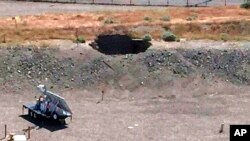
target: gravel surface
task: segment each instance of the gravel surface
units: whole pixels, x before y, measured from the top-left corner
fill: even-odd
[[[47,77],[50,81],[52,87],[59,88],[68,88],[72,87],[81,88],[90,88],[95,87],[103,83],[116,88],[123,88],[133,90],[142,85],[150,87],[161,87],[173,79],[180,77],[185,77],[198,74],[205,78],[218,77],[226,81],[229,81],[235,84],[250,84],[250,74],[248,70],[250,59],[249,42],[232,42],[192,41],[187,41],[176,43],[153,42],[153,45],[147,51],[138,54],[116,55],[106,55],[94,50],[86,44],[82,44],[78,48],[74,43],[61,41],[56,42],[48,48],[44,48],[49,43],[44,43],[42,50],[32,45],[20,45],[0,48],[0,53],[3,54],[0,58],[0,82],[4,84],[0,88],[16,90],[18,92],[24,81],[31,85],[35,86],[41,82]],[[127,84],[120,84],[125,78]]]

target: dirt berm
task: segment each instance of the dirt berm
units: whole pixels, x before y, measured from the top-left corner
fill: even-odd
[[[250,51],[248,50],[249,42],[227,42],[191,41],[183,43],[155,43],[145,52],[137,54],[115,55],[106,55],[99,52],[84,44],[77,45],[73,43],[65,41],[53,41],[57,43],[38,45],[31,44],[21,45],[10,45],[2,44],[0,50],[0,81],[1,91],[12,91],[17,92],[29,86],[34,86],[40,83],[44,83],[45,78],[48,78],[48,84],[50,88],[94,88],[97,86],[110,86],[114,88],[133,90],[141,86],[152,88],[160,88],[169,84],[174,80],[179,78],[184,79],[187,77],[198,76],[206,80],[210,80],[214,78],[218,78],[224,81],[228,81],[234,84],[239,84],[250,85]]]

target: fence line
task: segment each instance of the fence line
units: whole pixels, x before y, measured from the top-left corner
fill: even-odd
[[[90,4],[109,5],[118,5],[137,6],[184,6],[188,7],[197,6],[219,6],[225,5],[223,6],[232,5],[239,5],[248,0],[29,0],[27,1],[46,2],[65,3],[69,3],[86,4]],[[17,1],[21,1],[23,0],[19,0]]]

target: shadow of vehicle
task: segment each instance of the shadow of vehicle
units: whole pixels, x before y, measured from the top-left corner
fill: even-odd
[[[49,130],[50,132],[54,132],[60,130],[68,128],[65,124],[63,124],[59,121],[54,121],[56,120],[49,119],[42,117],[38,117],[35,119],[31,117],[28,115],[20,115],[19,117],[23,118],[25,120],[30,122],[39,128],[36,129],[38,130],[42,128]]]

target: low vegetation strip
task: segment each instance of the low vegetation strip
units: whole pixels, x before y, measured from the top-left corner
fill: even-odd
[[[142,38],[145,34],[149,34],[155,40],[161,39],[164,32],[169,30],[180,38],[195,39],[207,39],[220,40],[221,34],[229,36],[223,36],[223,40],[249,40],[250,32],[249,26],[250,22],[250,11],[248,10],[237,7],[219,7],[213,8],[169,8],[157,10],[138,10],[131,12],[128,11],[124,12],[90,12],[75,14],[48,14],[33,16],[12,17],[0,19],[0,42],[14,42],[36,40],[61,39],[67,39],[77,41],[80,35],[86,40],[92,40],[98,35],[106,33],[120,33],[129,35],[135,38]]]

